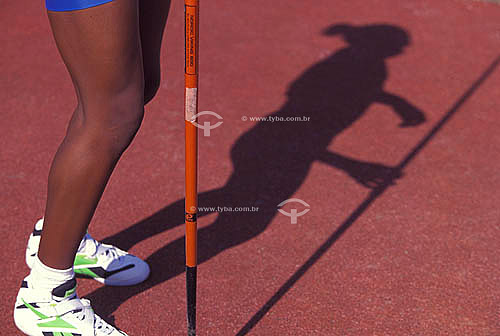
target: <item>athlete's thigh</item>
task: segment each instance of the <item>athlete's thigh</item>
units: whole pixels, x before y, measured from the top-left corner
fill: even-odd
[[[108,99],[113,96],[136,85],[142,93],[143,77],[142,58],[140,44],[138,6],[137,0],[115,0],[101,5],[81,10],[71,11],[47,11],[57,45],[63,59],[69,71],[76,88],[79,100],[90,102]],[[70,2],[75,0],[64,0]]]

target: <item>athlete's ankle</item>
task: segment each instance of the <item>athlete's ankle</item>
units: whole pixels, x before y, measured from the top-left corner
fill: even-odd
[[[50,291],[69,280],[73,279],[75,275],[73,267],[66,269],[56,269],[45,265],[36,255],[34,264],[30,274],[30,277],[33,288]]]

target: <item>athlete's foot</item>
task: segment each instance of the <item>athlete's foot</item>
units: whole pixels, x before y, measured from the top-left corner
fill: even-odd
[[[74,272],[79,275],[92,278],[104,284],[114,286],[126,286],[138,284],[146,280],[150,273],[150,269],[147,263],[139,258],[120,249],[114,246],[100,243],[87,233],[83,239],[77,252],[74,264]],[[43,218],[36,223],[34,231],[30,235],[26,251],[26,262],[28,267],[32,268],[38,251],[43,224]]]
[[[63,283],[50,291],[46,289],[37,289],[36,284],[32,283],[31,276],[27,276],[24,280],[18,293],[14,310],[14,320],[17,327],[25,334],[31,336],[54,336],[58,335],[71,336],[128,336],[124,332],[117,329],[107,323],[94,313],[90,305],[90,301],[85,299],[79,299],[76,293],[76,282],[74,278]]]

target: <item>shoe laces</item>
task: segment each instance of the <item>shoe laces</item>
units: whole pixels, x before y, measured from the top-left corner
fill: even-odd
[[[98,330],[102,333],[106,334],[107,335],[111,334],[114,330],[114,327],[113,327],[97,315],[94,315],[95,320],[94,321],[94,329]]]
[[[102,319],[102,318],[95,314],[93,314],[94,322],[94,330],[98,330],[101,333],[107,335],[111,334],[115,329],[115,328]],[[90,300],[86,299],[80,299],[82,303],[86,306],[85,309],[74,312],[75,315],[79,320],[84,321],[87,316],[85,310],[88,309],[92,310],[90,303]]]
[[[114,246],[110,245],[104,244],[96,240],[87,233],[84,237],[81,246],[80,244],[79,253],[84,251],[88,253],[93,257],[98,255],[106,258],[107,259],[115,260],[116,259],[120,260],[126,253]]]

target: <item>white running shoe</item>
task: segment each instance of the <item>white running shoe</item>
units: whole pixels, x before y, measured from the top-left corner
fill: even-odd
[[[76,293],[76,281],[74,278],[65,282],[51,291],[42,291],[34,289],[30,281],[30,275],[24,279],[18,294],[14,310],[14,320],[17,327],[25,334],[31,336],[127,336],[127,334],[110,325],[94,313],[90,305],[90,301],[85,299],[79,299]]]
[[[150,269],[147,263],[139,258],[120,249],[114,246],[100,243],[87,233],[82,240],[76,255],[74,265],[74,272],[79,275],[92,278],[101,283],[113,286],[126,286],[138,284],[146,280],[150,273]],[[36,223],[34,231],[30,235],[26,251],[26,262],[29,268],[32,268],[38,251],[43,225],[43,218]]]

